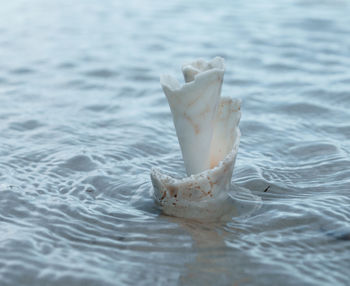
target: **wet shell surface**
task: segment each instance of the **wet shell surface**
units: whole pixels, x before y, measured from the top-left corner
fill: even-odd
[[[155,168],[151,170],[151,178],[154,190],[154,199],[160,206],[165,214],[180,217],[205,220],[216,219],[224,215],[232,206],[229,194],[231,186],[231,180],[240,141],[240,131],[238,126],[240,119],[240,100],[220,96],[224,70],[224,62],[222,58],[217,57],[210,61],[198,60],[192,63],[184,65],[182,69],[186,83],[182,87],[172,76],[161,76],[161,84],[167,97],[172,114],[188,177],[178,179],[166,174]]]
[[[239,145],[239,137],[238,135],[234,145],[230,153],[215,167],[194,175],[180,179],[177,179],[163,173],[158,169],[154,168],[151,172],[151,178],[154,189],[154,196],[155,200],[161,207],[164,213],[173,216],[197,219],[215,219],[221,217],[231,208],[229,192],[231,187],[231,179]]]

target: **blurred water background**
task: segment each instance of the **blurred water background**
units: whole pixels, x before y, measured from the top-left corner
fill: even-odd
[[[97,0],[77,1],[16,0],[2,2],[0,9],[0,285],[349,285],[350,247],[350,2],[345,0],[211,1],[151,1],[131,0],[127,1]],[[159,84],[159,74],[167,72],[180,76],[180,64],[201,57],[208,60],[218,55],[227,59],[223,95],[242,98],[241,143],[233,178],[236,187],[249,189],[257,200],[242,200],[241,209],[227,221],[204,223],[175,219],[162,215],[152,199],[152,189],[149,173],[151,167],[156,166],[175,174],[183,173],[184,168],[168,104]]]

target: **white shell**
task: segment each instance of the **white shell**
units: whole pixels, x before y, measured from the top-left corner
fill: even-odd
[[[217,110],[220,99],[221,88],[223,80],[224,70],[224,63],[222,58],[216,58],[207,64],[204,60],[199,60],[190,64],[183,66],[183,71],[186,82],[182,87],[176,79],[168,75],[163,75],[160,80],[163,90],[167,97],[172,113],[177,136],[179,141],[186,170],[188,175],[199,173],[210,168],[210,150]]]
[[[186,83],[181,87],[175,79],[169,76],[161,76],[161,83],[168,100],[173,116],[176,131],[181,148],[187,172],[189,176],[180,180],[161,173],[159,169],[152,169],[151,178],[154,189],[154,197],[156,201],[162,207],[164,214],[195,219],[215,219],[221,217],[231,208],[229,193],[232,174],[238,150],[240,138],[240,131],[238,127],[240,119],[240,100],[224,97],[220,99],[221,88],[224,70],[223,59],[217,57],[208,63],[203,60],[199,60],[187,65],[182,68]]]

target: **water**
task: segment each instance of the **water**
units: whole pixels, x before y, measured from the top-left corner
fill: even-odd
[[[350,5],[346,0],[312,1],[184,1],[73,1],[15,1],[2,2],[0,12],[0,285],[349,285],[350,251]],[[184,169],[168,105],[159,85],[159,74],[166,72],[179,74],[181,63],[200,57],[209,59],[217,55],[227,59],[223,94],[242,98],[241,143],[233,178],[237,189],[248,189],[257,200],[242,199],[241,209],[227,221],[202,223],[172,218],[162,215],[152,200],[152,188],[149,176],[150,167],[156,166],[174,174],[184,173]]]

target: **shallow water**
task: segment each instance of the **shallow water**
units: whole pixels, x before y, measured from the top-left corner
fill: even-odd
[[[349,285],[350,248],[350,3],[344,0],[300,1],[176,1],[73,1],[17,1],[2,2],[0,10],[0,285],[307,285]],[[152,200],[152,189],[149,173],[151,167],[156,166],[174,174],[183,174],[184,168],[168,105],[159,85],[159,75],[164,72],[179,73],[181,63],[199,57],[209,59],[218,54],[227,60],[223,94],[242,98],[241,142],[233,178],[234,190],[248,190],[252,193],[236,201],[236,211],[229,220],[213,223],[200,223],[163,216]]]

